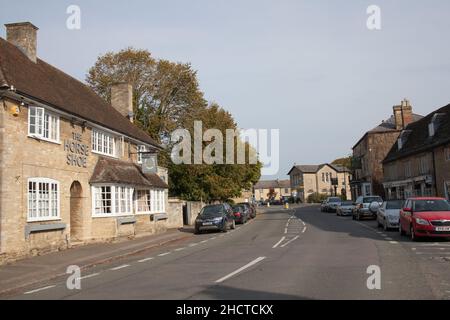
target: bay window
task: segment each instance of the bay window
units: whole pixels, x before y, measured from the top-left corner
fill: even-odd
[[[59,199],[59,183],[58,181],[46,178],[30,178],[28,181],[28,211],[27,218],[29,222],[35,221],[58,220],[60,219]]]
[[[134,189],[130,187],[113,185],[104,185],[100,186],[92,186],[93,216],[98,216],[103,217],[108,216],[112,216],[129,215],[133,213],[132,206],[133,197],[133,193]]]
[[[151,213],[152,209],[151,205],[152,201],[151,194],[150,190],[136,190],[135,193],[135,210],[137,214],[150,213]]]
[[[56,115],[40,107],[30,106],[28,112],[28,134],[33,137],[54,142],[59,142],[59,116]]]

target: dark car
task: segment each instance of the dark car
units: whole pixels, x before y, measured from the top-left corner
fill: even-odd
[[[195,228],[194,233],[197,234],[207,230],[216,230],[224,232],[227,232],[228,228],[233,229],[235,228],[235,221],[233,211],[231,207],[226,203],[221,204],[213,205],[208,205],[203,208],[200,212],[195,221]]]
[[[249,211],[249,218],[255,218],[256,216],[256,206],[254,204],[246,203],[238,203],[239,206],[245,206]]]
[[[250,212],[249,207],[248,207],[244,205],[236,205],[232,207],[235,221],[236,223],[245,224],[250,218]]]

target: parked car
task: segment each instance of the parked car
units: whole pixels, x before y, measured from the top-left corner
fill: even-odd
[[[423,237],[450,237],[450,203],[443,198],[433,197],[417,197],[407,199],[403,207],[400,211],[399,230],[401,235],[410,235],[411,239],[415,241]]]
[[[200,212],[195,221],[195,226],[194,233],[198,234],[206,230],[216,230],[224,232],[227,232],[228,228],[233,229],[235,228],[235,220],[232,208],[228,203],[222,203],[224,204],[209,205],[205,206]]]
[[[339,216],[347,216],[352,215],[353,211],[355,206],[354,207],[353,201],[342,201],[338,206],[336,210],[336,214]]]
[[[372,219],[376,219],[378,207],[382,205],[383,201],[381,197],[374,195],[368,196],[362,196],[358,197],[355,203],[355,208],[352,216],[353,220],[360,220],[366,217],[368,217]],[[371,206],[372,203],[377,203],[377,207]]]
[[[336,212],[337,208],[341,203],[341,198],[337,197],[328,197],[326,201],[325,208],[325,212]]]
[[[241,203],[236,204],[240,206],[244,206],[248,209],[249,213],[249,218],[251,219],[256,217],[256,206],[253,204],[248,203],[244,202],[242,203]]]
[[[250,212],[249,207],[248,207],[244,205],[236,205],[232,207],[234,216],[235,222],[241,224],[245,224],[250,218]]]
[[[382,227],[386,231],[390,229],[398,229],[400,215],[400,211],[403,206],[404,200],[388,200],[383,202],[383,204],[379,208],[377,212],[377,226]]]
[[[321,203],[321,204],[320,208],[321,212],[325,212],[326,210],[327,203],[326,200],[323,200]]]

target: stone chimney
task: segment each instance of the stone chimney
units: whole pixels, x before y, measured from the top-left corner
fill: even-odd
[[[134,121],[133,104],[133,90],[131,85],[127,83],[119,83],[111,86],[111,105],[125,117],[129,119],[132,123]]]
[[[35,63],[37,62],[37,32],[38,28],[29,22],[23,22],[17,23],[5,24],[6,30],[6,35],[7,41],[19,48],[29,59]]]
[[[401,105],[394,106],[393,109],[394,116],[395,120],[395,124],[396,130],[400,130],[404,129],[407,125],[413,122],[413,118],[412,107],[409,101],[405,98],[401,103]]]

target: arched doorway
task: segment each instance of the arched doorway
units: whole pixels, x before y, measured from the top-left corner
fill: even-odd
[[[70,236],[72,241],[82,240],[83,221],[82,208],[82,189],[81,185],[78,181],[74,181],[70,188]]]

